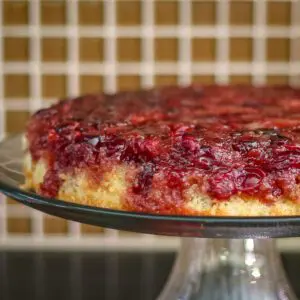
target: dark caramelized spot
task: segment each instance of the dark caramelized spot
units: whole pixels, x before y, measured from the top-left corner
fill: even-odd
[[[178,212],[183,199],[182,192],[189,187],[190,181],[198,185],[200,190],[221,201],[225,201],[234,195],[250,195],[262,201],[274,201],[279,197],[295,198],[293,191],[299,182],[300,170],[300,118],[300,90],[285,86],[263,87],[239,86],[212,86],[166,87],[158,89],[124,92],[113,95],[89,95],[70,100],[65,100],[47,109],[40,110],[33,116],[28,125],[28,136],[32,157],[36,160],[42,157],[48,160],[51,170],[46,175],[41,188],[43,194],[55,197],[62,182],[58,177],[57,173],[88,168],[97,175],[116,164],[126,164],[138,170],[136,177],[129,185],[130,209],[139,210],[147,207],[148,210]],[[158,193],[150,193],[151,189]]]
[[[151,163],[148,163],[144,165],[142,170],[139,174],[136,181],[133,186],[133,192],[139,194],[146,194],[149,190],[151,187],[152,183],[152,179],[155,172],[155,165]]]

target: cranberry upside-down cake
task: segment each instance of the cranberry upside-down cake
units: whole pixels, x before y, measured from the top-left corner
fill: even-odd
[[[87,205],[111,209],[160,214],[220,216],[263,216],[300,215],[300,89],[284,86],[211,86],[192,85],[179,87],[169,87],[112,94],[85,95],[74,99],[66,99],[35,113],[29,121],[25,138],[25,188],[44,196]]]

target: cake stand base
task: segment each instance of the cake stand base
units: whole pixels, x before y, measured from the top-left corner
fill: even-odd
[[[244,300],[271,300],[275,299],[286,300],[295,300],[296,298],[287,282],[279,254],[276,249],[275,241],[272,239],[214,239],[182,238],[181,248],[171,274],[164,289],[157,300]]]

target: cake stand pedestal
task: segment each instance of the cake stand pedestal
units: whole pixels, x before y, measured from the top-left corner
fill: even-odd
[[[182,237],[181,248],[171,274],[158,300],[288,300],[296,299],[286,280],[279,256],[272,238],[300,236],[300,216],[294,217],[198,217],[184,216],[154,215],[104,209],[75,204],[53,199],[49,199],[20,189],[20,185],[24,182],[22,167],[23,154],[21,144],[21,136],[15,136],[0,143],[0,191],[26,205],[52,215],[67,219],[98,226],[128,231]]]
[[[254,300],[295,300],[296,298],[290,288],[286,279],[279,255],[276,249],[275,241],[272,239],[263,239],[259,240],[249,239],[212,239],[190,238],[182,238],[181,243],[181,247],[169,278],[158,300],[167,300],[172,299],[181,300],[185,299],[196,300],[243,300],[241,299]]]

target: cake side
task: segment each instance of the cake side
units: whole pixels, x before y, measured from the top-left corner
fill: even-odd
[[[288,199],[281,199],[271,204],[263,203],[257,199],[246,199],[239,196],[233,196],[225,202],[221,202],[212,199],[208,196],[200,193],[196,185],[193,185],[184,192],[185,201],[182,207],[178,207],[178,211],[164,211],[165,214],[197,215],[208,216],[273,216],[300,215],[300,205]],[[61,174],[61,177],[64,182],[59,189],[57,198],[63,200],[70,202],[97,207],[120,210],[131,210],[126,201],[126,188],[128,184],[125,177],[125,167],[106,173],[104,180],[99,185],[95,186],[89,183],[88,176],[81,172],[76,176]],[[27,153],[25,163],[25,183],[24,188],[41,193],[40,186],[47,171],[47,166],[42,160],[35,163],[27,163],[32,160]],[[161,210],[157,206],[157,210],[147,211],[149,213],[156,213]]]
[[[114,95],[89,95],[62,101],[33,115],[27,127],[27,155],[25,161],[26,186],[45,196],[94,206],[150,213],[196,215],[299,215],[300,192],[300,90],[286,86],[261,87],[241,86],[190,86],[186,87],[166,87],[158,89],[119,93]]]

